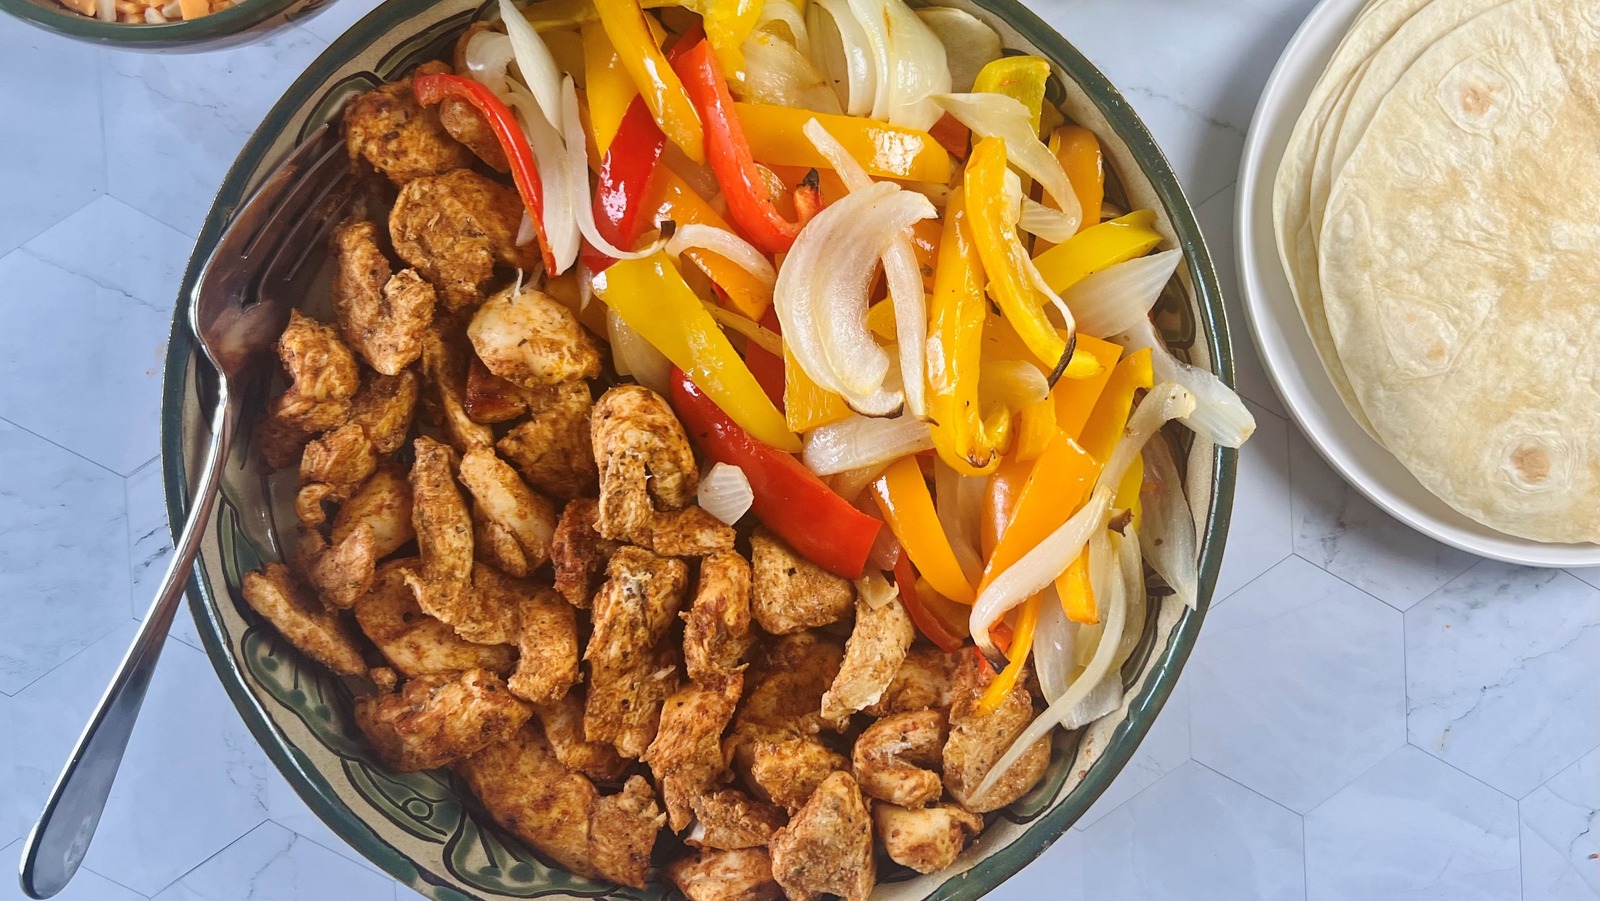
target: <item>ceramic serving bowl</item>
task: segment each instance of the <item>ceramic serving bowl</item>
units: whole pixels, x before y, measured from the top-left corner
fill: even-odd
[[[258,461],[247,432],[234,445],[216,514],[207,532],[189,596],[207,651],[243,719],[297,791],[334,830],[378,865],[422,893],[443,900],[547,897],[665,898],[671,888],[622,889],[562,872],[496,827],[447,772],[393,773],[375,761],[350,718],[353,685],[331,675],[287,645],[244,604],[239,587],[242,574],[282,555],[283,541],[293,535],[292,472],[269,476]],[[1074,734],[1057,733],[1053,765],[1038,788],[991,819],[990,825],[951,869],[925,877],[894,866],[883,868],[876,899],[975,899],[1020,870],[1084,813],[1124,766],[1166,701],[1197,636],[1217,575],[1231,510],[1236,456],[1175,428],[1200,541],[1200,606],[1192,611],[1168,598],[1154,598],[1142,642],[1125,667],[1126,701],[1122,708]],[[335,115],[344,100],[440,55],[481,10],[477,0],[389,0],[338,40],[295,81],[240,153],[202,230],[179,297],[167,364],[163,417],[164,468],[170,519],[181,524],[188,510],[190,477],[206,438],[213,383],[184,325],[197,277],[243,198],[302,137]],[[1015,0],[947,0],[990,23],[1012,50],[1043,55],[1054,65],[1049,101],[1099,135],[1107,151],[1108,199],[1125,208],[1152,208],[1168,246],[1182,248],[1186,258],[1156,308],[1158,324],[1174,352],[1232,382],[1228,329],[1215,274],[1195,218],[1164,156],[1121,96],[1078,51]],[[308,309],[327,311],[326,279],[306,297]],[[262,395],[244,417],[253,421],[265,407]]]
[[[334,0],[242,0],[235,6],[198,19],[157,24],[125,24],[84,17],[68,10],[55,0],[0,0],[0,10],[46,30],[72,38],[117,48],[158,51],[182,50],[192,51],[221,49],[259,38],[282,26],[314,14]]]

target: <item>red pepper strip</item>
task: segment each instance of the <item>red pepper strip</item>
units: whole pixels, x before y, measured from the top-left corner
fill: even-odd
[[[649,195],[651,178],[655,172],[666,143],[666,136],[657,125],[643,97],[635,97],[625,113],[616,135],[603,159],[593,203],[596,230],[613,246],[626,250],[633,250],[643,232],[650,224],[642,214]],[[591,273],[599,273],[615,261],[585,243],[584,260]]]
[[[929,133],[942,147],[961,161],[965,161],[969,153],[971,131],[952,116],[946,113],[929,129]]]
[[[736,424],[680,369],[672,369],[671,402],[691,438],[711,460],[741,467],[755,493],[752,509],[758,519],[805,558],[842,578],[859,579],[882,523],[855,509],[792,456],[754,439]]]
[[[704,129],[707,159],[726,200],[729,214],[751,242],[768,254],[787,252],[794,241],[803,223],[788,221],[781,213],[771,186],[755,162],[741,122],[733,110],[733,99],[708,43],[703,41],[674,62],[674,67],[698,112]]]
[[[931,641],[943,651],[952,652],[958,649],[963,642],[963,638],[950,632],[938,618],[921,601],[915,585],[916,581],[908,555],[901,553],[894,567],[895,582],[903,603],[915,626]]]
[[[530,144],[510,109],[487,87],[472,79],[450,74],[417,75],[413,80],[413,93],[422,106],[433,106],[449,95],[465,99],[484,115],[510,164],[513,178],[527,212],[536,230],[546,271],[556,272],[555,261],[550,251],[543,220],[542,183]]]
[[[781,355],[774,354],[754,342],[750,342],[746,347],[745,362],[763,390],[781,412],[785,411],[784,397],[785,385],[785,362]],[[764,327],[781,336],[781,326],[774,310],[770,306],[759,322]]]
[[[979,648],[975,646],[971,648],[974,657],[977,661],[980,675],[986,678],[991,678],[995,676],[996,672],[993,666]]]
[[[696,19],[674,42],[672,47],[667,50],[666,58],[675,68],[680,58],[706,40],[706,34],[701,20]]]

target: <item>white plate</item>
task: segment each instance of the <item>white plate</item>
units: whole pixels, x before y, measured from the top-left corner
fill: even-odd
[[[1306,100],[1336,46],[1364,5],[1366,0],[1323,0],[1302,25],[1283,53],[1262,93],[1247,140],[1239,174],[1236,216],[1238,266],[1249,323],[1269,375],[1283,401],[1313,445],[1346,480],[1386,511],[1426,535],[1474,554],[1520,564],[1556,567],[1600,565],[1600,545],[1540,543],[1511,536],[1470,520],[1430,493],[1388,452],[1362,429],[1344,406],[1322,366],[1301,319],[1277,251],[1273,225],[1272,190],[1279,162]]]

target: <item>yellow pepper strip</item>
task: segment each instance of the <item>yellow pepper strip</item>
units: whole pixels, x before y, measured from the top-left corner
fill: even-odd
[[[963,188],[976,248],[988,280],[988,290],[999,306],[1003,315],[1039,362],[1055,375],[1067,366],[1071,345],[1061,337],[1046,315],[1041,295],[1029,281],[1025,268],[1025,252],[1011,219],[1015,212],[1007,209],[1004,181],[1006,170],[1006,153],[1003,138],[989,137],[978,142],[968,159]]]
[[[649,222],[653,225],[663,220],[671,220],[678,224],[703,224],[731,231],[727,222],[678,175],[665,165],[660,165],[650,181],[650,189],[645,208],[651,210]],[[741,266],[721,256],[700,248],[686,250],[683,256],[691,261],[725,292],[731,306],[746,317],[759,322],[771,304],[772,291]]]
[[[996,577],[1069,519],[1080,505],[1099,473],[1100,463],[1069,438],[1058,433],[1035,462],[1016,502],[1015,509],[986,564],[979,588],[982,592]]]
[[[1050,149],[1062,166],[1078,200],[1082,214],[1079,228],[1080,232],[1099,224],[1104,195],[1104,170],[1103,157],[1098,138],[1088,129],[1076,125],[1060,127],[1053,132],[1050,142]],[[1054,206],[1054,201],[1047,197],[1045,202]]]
[[[1155,219],[1153,212],[1142,210],[1085,229],[1064,242],[1037,256],[1033,261],[1052,290],[1061,292],[1091,274],[1115,264],[1144,255],[1161,241],[1161,235],[1152,228]]]
[[[892,300],[886,298],[873,304],[869,308],[866,320],[867,328],[876,336],[887,342],[894,342],[897,338],[897,320],[894,313]]]
[[[527,4],[523,11],[525,19],[541,33],[549,30],[577,26],[598,20],[598,14],[591,0],[542,0]],[[696,0],[641,0],[641,8],[651,9],[669,6],[683,6],[697,13],[703,13],[702,4]]]
[[[694,106],[680,80],[655,42],[639,0],[592,0],[604,29],[656,121],[668,138],[695,162],[704,162],[704,133]]]
[[[585,64],[586,94],[590,123],[599,157],[603,157],[615,136],[626,110],[639,93],[603,27],[597,21],[583,24],[581,31]]]
[[[1037,594],[1025,600],[1017,618],[1011,645],[1006,651],[1007,664],[985,690],[975,708],[978,715],[986,716],[992,713],[1003,703],[1019,680],[1024,666],[1029,657],[1043,600],[1042,594]]]
[[[1014,452],[1018,459],[1024,462],[1032,462],[1042,455],[1049,443],[1059,432],[1056,419],[1056,407],[1053,398],[1046,397],[1024,407],[1018,415],[1018,426]]]
[[[1099,622],[1098,610],[1089,575],[1088,552],[1086,547],[1054,582],[1065,613],[1070,621],[1082,624],[1093,624]]]
[[[814,146],[801,130],[814,117],[872,176],[944,184],[952,178],[949,153],[928,133],[859,117],[818,113],[803,109],[773,105],[739,102],[734,105],[756,161],[764,164],[831,169],[831,164]]]
[[[1113,504],[1115,508],[1129,510],[1132,522],[1136,530],[1142,525],[1142,504],[1140,498],[1144,474],[1142,454],[1138,454],[1122,478],[1114,497]]]
[[[744,79],[744,58],[741,47],[757,26],[763,6],[762,0],[708,0],[703,15],[703,25],[706,35],[726,77],[741,84]]]
[[[1051,397],[1056,406],[1056,425],[1063,433],[1076,440],[1080,438],[1083,427],[1088,420],[1122,352],[1121,346],[1092,336],[1079,334],[1074,356],[1092,356],[1102,366],[1098,373],[1082,379],[1061,379],[1051,390]]]
[[[973,93],[996,93],[1015,98],[1028,109],[1035,134],[1039,132],[1042,110],[1050,67],[1046,60],[1035,56],[1009,56],[994,60],[985,65],[974,79]]]
[[[1093,458],[1102,463],[1107,460],[1121,437],[1133,404],[1136,389],[1149,389],[1153,384],[1150,349],[1146,348],[1129,355],[1117,364],[1082,431],[1079,443]]]
[[[881,513],[912,562],[938,593],[953,601],[970,606],[975,601],[975,592],[965,575],[940,524],[921,468],[914,457],[902,457],[889,466],[872,487],[874,498]]]
[[[1022,360],[1031,362],[1035,360],[1034,355],[1007,320],[1000,316],[988,314],[985,320],[984,343],[984,360]],[[1096,355],[1079,351],[1075,347],[1073,355],[1057,384],[1069,380],[1085,379],[1100,375],[1104,369]],[[1065,342],[1068,333],[1058,328],[1055,333]],[[1089,336],[1079,336],[1080,342]]]
[[[789,453],[801,451],[801,444],[722,331],[663,251],[643,259],[618,261],[594,278],[594,290],[605,304],[691,378],[719,408],[758,440]]]
[[[840,421],[849,417],[850,411],[841,396],[817,385],[798,364],[791,351],[785,345],[783,352],[785,382],[783,398],[786,423],[789,429],[795,432],[805,432],[822,425]]]
[[[937,257],[929,317],[927,366],[928,388],[927,402],[934,445],[941,459],[959,474],[973,476],[989,474],[997,467],[1010,418],[1009,411],[999,410],[983,418],[978,404],[978,382],[987,306],[983,296],[984,272],[975,250],[963,192],[953,192],[948,200]],[[872,327],[872,310],[867,323]]]
[[[910,229],[910,239],[924,284],[924,290],[931,293],[935,280],[938,252],[942,239],[943,221],[937,218],[918,220]]]

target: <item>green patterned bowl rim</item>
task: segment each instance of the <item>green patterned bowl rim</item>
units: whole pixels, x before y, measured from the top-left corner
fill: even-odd
[[[1128,712],[1076,788],[1029,825],[1023,836],[942,885],[929,897],[957,901],[979,898],[1033,861],[1089,808],[1122,769],[1168,699],[1195,642],[1216,583],[1231,516],[1238,452],[1213,446],[1204,532],[1200,535],[1200,587],[1198,608],[1183,612],[1140,687],[1128,703]],[[431,0],[387,0],[332,44],[289,88],[248,141],[223,182],[200,234],[178,295],[165,370],[162,419],[163,468],[169,518],[175,532],[189,512],[189,486],[183,446],[185,379],[196,347],[186,325],[189,302],[200,271],[244,197],[251,177],[292,115],[351,57],[397,22],[431,5]],[[1064,38],[1017,0],[973,0],[974,4],[1000,18],[1043,52],[1087,95],[1149,181],[1183,250],[1210,368],[1227,384],[1233,385],[1233,360],[1222,294],[1201,230],[1168,161],[1136,114],[1107,78]],[[405,860],[339,797],[309,758],[275,726],[247,685],[246,677],[225,641],[216,592],[204,567],[198,563],[188,585],[188,596],[204,647],[225,688],[253,735],[306,803],[343,839],[398,879],[411,879]],[[30,0],[0,0],[6,9]],[[224,585],[222,600],[232,604]]]
[[[273,25],[286,23],[311,14],[330,0],[244,0],[236,6],[198,19],[164,24],[119,24],[80,16],[60,7],[54,0],[0,0],[0,9],[40,28],[72,38],[114,47],[151,50],[168,49],[212,49],[248,39],[247,32],[265,32]]]

